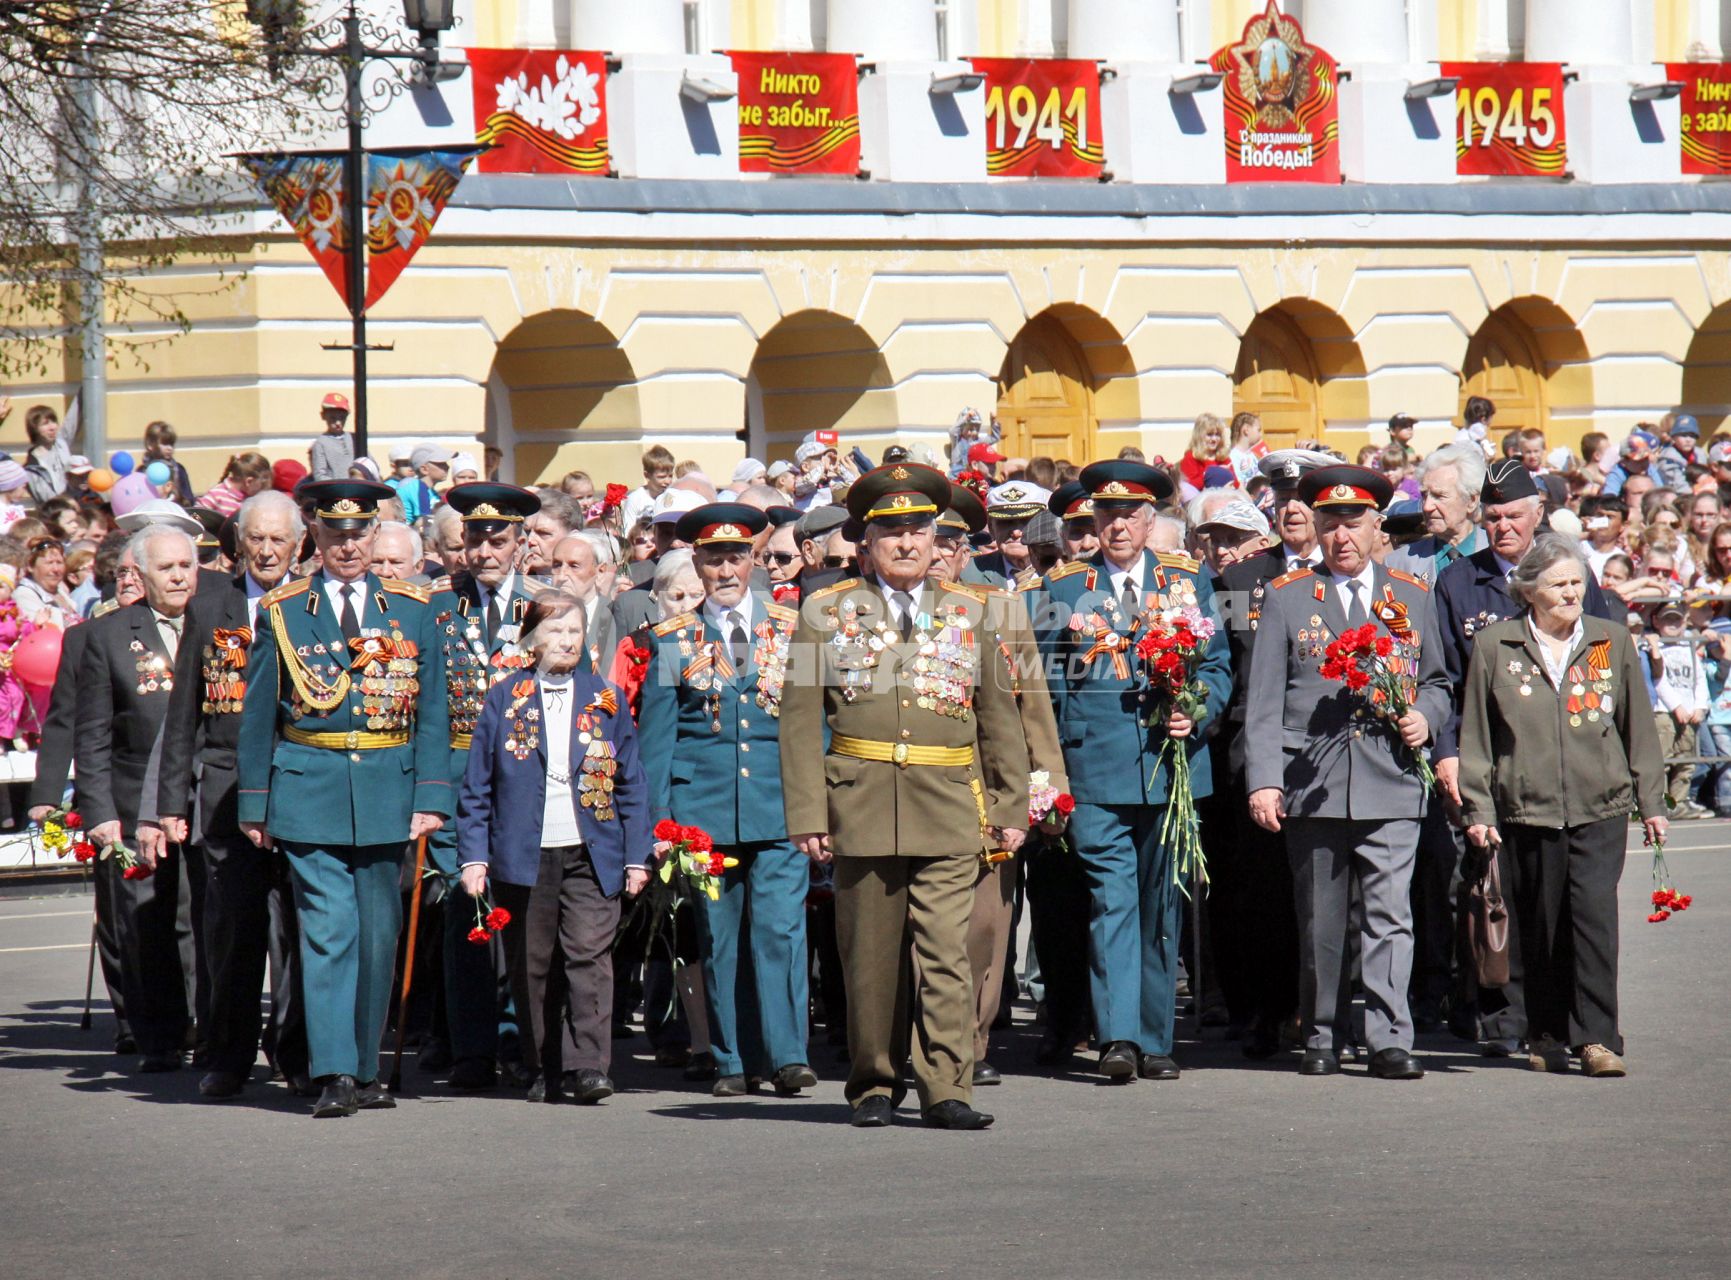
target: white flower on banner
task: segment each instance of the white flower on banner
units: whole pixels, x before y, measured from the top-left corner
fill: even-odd
[[[558,80],[542,75],[538,86],[531,88],[527,71],[502,79],[497,86],[497,109],[517,115],[534,128],[556,135],[567,142],[573,141],[600,118],[599,75],[561,55],[555,64]]]

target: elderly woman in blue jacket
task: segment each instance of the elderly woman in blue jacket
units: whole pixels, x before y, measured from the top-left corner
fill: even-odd
[[[523,625],[536,668],[492,686],[478,721],[458,803],[458,850],[464,889],[477,897],[488,890],[513,918],[502,934],[515,1004],[522,1023],[524,1060],[532,1076],[530,1101],[555,1101],[561,1094],[590,1105],[611,1095],[612,943],[619,923],[621,892],[633,897],[645,885],[653,851],[645,782],[632,717],[618,688],[583,669],[585,609],[572,597],[549,593],[531,604]],[[563,967],[567,990],[564,1007],[547,1003],[554,966]]]

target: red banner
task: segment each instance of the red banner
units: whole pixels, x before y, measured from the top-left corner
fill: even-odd
[[[1275,0],[1269,0],[1265,12],[1247,22],[1239,43],[1216,50],[1209,67],[1223,73],[1228,182],[1341,182],[1336,61],[1325,51],[1306,42],[1299,23],[1279,12]]]
[[[1667,78],[1684,84],[1680,102],[1682,173],[1701,175],[1723,175],[1731,172],[1731,64],[1672,63],[1667,66]]]
[[[1441,63],[1441,75],[1461,80],[1456,93],[1456,130],[1457,174],[1563,177],[1566,167],[1566,136],[1562,66],[1557,63]]]
[[[971,65],[986,78],[987,171],[989,176],[1100,178],[1105,162],[1099,100],[1099,69],[1095,61],[976,58]]]
[[[860,160],[857,66],[853,55],[776,52],[735,51],[730,54],[738,78],[739,166],[741,172],[857,174]]]
[[[606,175],[608,171],[605,54],[593,52],[506,49],[469,49],[477,142],[493,146],[481,155],[478,172]]]

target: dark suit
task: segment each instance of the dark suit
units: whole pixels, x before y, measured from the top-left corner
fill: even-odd
[[[62,805],[72,769],[79,670],[91,630],[88,623],[67,628],[63,639],[61,655],[46,717],[43,721],[35,778],[29,792],[29,807]],[[119,877],[110,860],[99,860],[91,871],[94,896],[96,946],[117,1027],[117,1040],[131,1035],[126,1018],[121,956],[116,923],[115,896]],[[74,780],[73,808],[80,811],[84,804],[81,778]],[[104,602],[102,617],[114,610],[112,602]]]
[[[78,671],[75,762],[79,777],[80,810],[88,830],[118,819],[123,840],[134,849],[146,773],[169,700],[173,665],[150,606],[141,602],[84,625],[90,631]],[[182,953],[178,933],[190,928],[190,882],[180,857],[163,858],[149,879],[116,882],[116,918],[128,1019],[140,1050],[149,1056],[180,1051],[195,1002],[192,965]]]
[[[260,850],[240,831],[237,814],[237,748],[251,628],[244,573],[197,593],[190,604],[162,734],[157,814],[189,821],[189,844],[203,850],[207,877],[203,929],[210,982],[209,1017],[205,1029],[211,1068],[244,1076],[251,1072],[261,1035],[259,994],[268,966],[273,969],[271,1025],[265,1033],[267,1057],[288,1076],[306,1073],[308,1061],[298,957],[298,935],[285,855],[279,850]]]
[[[539,678],[528,676],[501,682],[490,690],[475,728],[459,798],[456,824],[459,862],[486,864],[494,898],[514,917],[503,936],[516,1006],[528,1023],[522,1047],[525,1066],[534,1074],[585,1069],[608,1071],[611,1050],[612,944],[617,927],[626,865],[647,866],[652,859],[647,790],[629,710],[616,688],[580,669],[573,673],[562,721],[548,712]],[[547,848],[542,839],[548,780],[548,732],[568,734],[567,768],[581,844]],[[566,1001],[561,1009],[551,977],[557,960],[566,978]],[[612,803],[587,803],[608,794]],[[610,692],[615,708],[602,705]]]

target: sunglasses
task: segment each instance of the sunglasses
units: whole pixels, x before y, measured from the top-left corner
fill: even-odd
[[[843,568],[849,566],[852,562],[852,557],[836,556],[825,556],[822,561],[822,566],[826,568]]]
[[[792,564],[797,558],[796,553],[781,551],[764,552],[766,561],[772,562],[781,567],[786,567]]]

